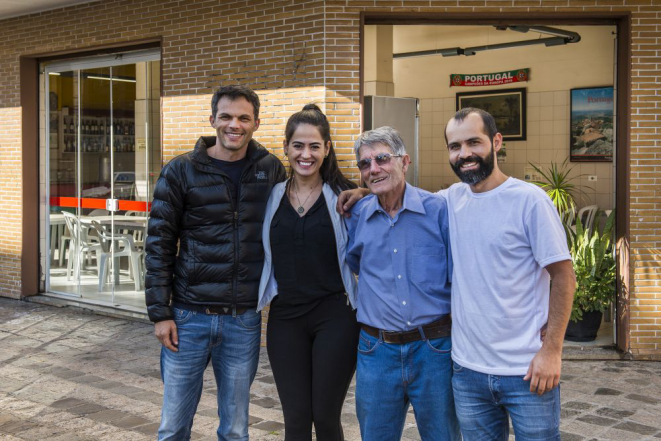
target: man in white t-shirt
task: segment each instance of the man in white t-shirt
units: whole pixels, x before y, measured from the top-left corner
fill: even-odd
[[[441,193],[448,199],[451,249],[454,267],[452,283],[452,333],[453,387],[456,409],[464,440],[507,440],[509,432],[508,415],[512,420],[516,440],[560,440],[559,428],[560,410],[559,387],[563,338],[568,321],[576,283],[564,230],[556,210],[548,196],[538,187],[505,175],[499,168],[495,158],[502,145],[502,138],[491,115],[479,109],[467,108],[459,111],[448,123],[445,132],[451,166],[461,181]]]

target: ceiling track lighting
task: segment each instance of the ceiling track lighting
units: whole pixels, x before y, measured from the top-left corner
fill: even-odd
[[[504,43],[463,48],[458,47],[420,51],[406,52],[393,54],[393,58],[404,58],[435,55],[441,55],[444,57],[464,55],[471,56],[483,51],[521,47],[543,44],[547,47],[563,45],[580,42],[581,38],[578,33],[545,26],[494,26],[498,30],[505,30],[509,29],[518,32],[526,33],[530,31],[536,32],[543,34],[553,35],[553,37],[543,38],[532,40],[527,40]]]

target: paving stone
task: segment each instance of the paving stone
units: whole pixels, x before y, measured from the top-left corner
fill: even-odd
[[[91,384],[91,386],[95,388],[104,390],[121,387],[124,384],[115,381],[107,380],[101,380],[103,381],[96,382]]]
[[[152,422],[143,418],[131,415],[119,419],[111,422],[112,425],[121,428],[126,428],[131,429],[135,427],[140,426],[151,423]]]
[[[562,441],[579,441],[584,440],[584,437],[576,434],[568,433],[562,431],[561,430],[560,435]]]
[[[581,410],[588,410],[594,407],[596,407],[595,406],[589,403],[573,401],[572,402],[568,402],[561,405],[562,407],[567,408]]]
[[[619,410],[611,408],[600,408],[595,412],[600,415],[608,417],[615,418],[623,419],[635,414],[635,411]]]
[[[406,439],[415,440],[421,440],[421,437],[417,429],[417,427],[409,427],[404,430],[403,435]]]
[[[608,372],[619,373],[623,372],[622,369],[614,368],[607,367],[602,369],[603,372]]]
[[[85,403],[85,404],[71,408],[67,409],[69,413],[82,416],[91,414],[99,412],[108,409],[107,407],[100,405],[92,403]]]
[[[275,381],[273,376],[271,375],[266,375],[260,378],[260,382],[271,384],[275,384]]]
[[[80,377],[71,378],[71,381],[81,384],[88,384],[103,381],[103,378],[97,376],[91,375],[84,375]]]
[[[126,413],[118,410],[112,409],[106,409],[101,411],[87,415],[87,417],[96,421],[103,422],[110,422],[118,420],[127,416],[130,416]]]
[[[199,408],[195,415],[199,415],[207,417],[217,417],[218,415],[217,409],[209,408],[210,409],[199,410]]]
[[[252,426],[251,427],[255,428],[269,432],[278,431],[284,430],[284,424],[279,422],[271,421],[263,421],[261,422],[256,424]]]
[[[156,435],[158,431],[158,429],[160,425],[159,423],[152,423],[146,425],[140,426],[133,428],[133,430],[142,433],[146,435]]]
[[[249,415],[249,423],[248,421],[249,426],[251,426],[260,422],[264,420],[260,418],[252,415]],[[216,415],[217,417],[217,414]]]
[[[160,406],[163,401],[163,396],[159,394],[152,392],[143,390],[142,392],[128,395],[130,397],[135,400],[152,403]]]
[[[132,394],[138,394],[144,392],[144,389],[142,389],[127,385],[122,385],[120,386],[108,389],[108,392],[114,393],[120,395],[124,395],[129,396]]]
[[[52,374],[62,379],[68,379],[82,376],[85,374],[82,372],[66,369],[62,369],[62,370],[55,372]]]
[[[626,378],[624,381],[630,384],[641,386],[646,386],[650,384],[652,382],[646,379],[632,378]]]
[[[583,414],[579,411],[570,409],[562,408],[561,409],[561,419],[564,419],[573,417],[577,415]]]
[[[15,420],[16,418],[11,415],[7,414],[0,414],[0,426],[4,425],[4,424]]]
[[[637,401],[639,401],[650,404],[659,404],[661,401],[659,399],[647,396],[635,394],[628,394],[630,395],[626,395],[626,398]]]
[[[596,390],[594,394],[597,395],[604,395],[615,396],[620,395],[623,393],[621,391],[613,389],[607,388],[600,388]]]
[[[614,428],[627,431],[632,432],[643,435],[651,435],[659,431],[659,429],[654,427],[649,426],[628,421],[614,426]]]
[[[50,406],[51,407],[59,409],[67,409],[82,405],[87,403],[85,401],[69,397],[71,398],[68,398],[62,399],[52,403]]]
[[[15,420],[7,423],[0,426],[0,432],[8,434],[18,434],[25,431],[30,430],[38,425],[30,421],[24,420],[20,420]]]
[[[600,426],[610,426],[618,422],[617,421],[609,418],[605,418],[593,415],[587,415],[577,418],[577,420]]]
[[[268,397],[262,397],[264,398],[259,398],[251,401],[251,405],[252,404],[265,408],[272,408],[280,405],[279,401],[275,399]]]

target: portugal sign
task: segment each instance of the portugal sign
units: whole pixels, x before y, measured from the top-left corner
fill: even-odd
[[[528,82],[530,68],[523,69],[520,69],[502,72],[482,74],[450,74],[450,87],[455,86],[483,86],[498,85],[522,82]]]

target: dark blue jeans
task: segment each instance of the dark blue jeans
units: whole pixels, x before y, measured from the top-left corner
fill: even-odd
[[[228,315],[211,315],[199,312],[174,308],[175,321],[179,338],[178,352],[173,352],[163,346],[161,354],[161,373],[164,384],[164,398],[161,423],[158,434],[158,440],[189,440],[193,420],[201,395],[203,383],[203,374],[209,362],[212,362],[217,388],[218,411],[221,422],[217,431],[218,440],[248,440],[248,421],[249,391],[257,370],[261,329],[261,315],[253,309],[235,317]]]
[[[523,381],[523,376],[496,376],[477,372],[453,363],[453,376],[452,380],[456,409],[464,441],[508,440],[509,434],[508,414],[511,419],[515,435],[517,441],[538,440],[547,440],[560,441],[559,425],[560,421],[560,394],[559,386],[540,396],[530,392],[530,381]]]
[[[456,418],[451,381],[452,371],[450,354],[451,350],[451,337],[419,341],[403,344],[390,344],[361,331],[359,339],[356,384],[356,409],[363,441],[399,441],[401,437],[409,404],[413,405],[418,430],[423,441],[460,440],[459,427]]]

